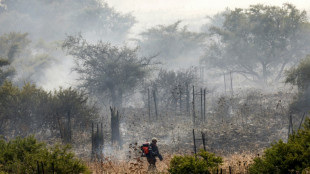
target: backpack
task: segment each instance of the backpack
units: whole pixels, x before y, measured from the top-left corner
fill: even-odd
[[[145,143],[141,146],[142,154],[141,156],[144,157],[150,156],[151,147],[149,143],[145,142],[147,143]]]

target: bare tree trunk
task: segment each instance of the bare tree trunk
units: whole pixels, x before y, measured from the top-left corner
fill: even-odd
[[[113,107],[115,107],[121,109],[122,107],[122,101],[123,95],[122,91],[113,91],[111,90],[111,98],[112,102],[111,100]]]
[[[267,83],[267,65],[264,63],[262,63],[262,67],[263,71],[262,73],[263,77],[263,82],[266,83]]]
[[[120,128],[119,125],[120,127],[119,116],[119,112],[114,108],[110,107],[111,113],[111,124],[112,138],[111,136],[112,140],[112,143],[117,143],[121,146]]]

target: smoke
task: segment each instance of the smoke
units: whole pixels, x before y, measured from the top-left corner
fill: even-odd
[[[59,46],[62,41],[68,35],[75,35],[80,33],[90,42],[94,42],[101,40],[115,44],[121,44],[127,39],[127,35],[130,29],[135,23],[134,17],[130,14],[121,13],[110,7],[104,1],[90,0],[68,0],[64,1],[58,0],[26,0],[2,0],[0,3],[0,25],[5,27],[0,27],[0,35],[13,32],[24,33],[28,33],[28,38],[31,42],[27,49],[17,58],[13,64],[16,70],[16,76],[14,80],[18,84],[22,84],[25,82],[35,83],[47,89],[59,88],[57,86],[67,86],[72,85],[77,75],[71,72],[73,61],[63,52]]]

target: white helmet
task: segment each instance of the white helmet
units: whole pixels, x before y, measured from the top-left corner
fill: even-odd
[[[157,142],[158,141],[157,138],[153,137],[152,140],[153,143],[154,141]]]

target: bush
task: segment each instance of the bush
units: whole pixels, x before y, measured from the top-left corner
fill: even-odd
[[[281,140],[273,145],[269,148],[265,150],[264,156],[261,158],[258,157],[254,159],[254,163],[250,166],[249,170],[251,174],[266,173],[288,173],[291,171],[297,171],[301,172],[310,166],[310,118],[306,118],[303,128],[296,133],[290,136],[288,141],[289,142],[285,143]]]
[[[170,163],[170,167],[168,171],[173,174],[193,174],[197,173],[202,174],[207,174],[212,172],[209,172],[213,169],[218,167],[223,161],[221,157],[218,157],[213,154],[206,151],[201,150],[198,154],[197,156],[188,155],[182,156],[174,156],[171,161]]]
[[[0,141],[0,173],[39,173],[38,166],[40,166],[39,169],[42,174],[42,166],[43,164],[44,173],[52,173],[53,170],[56,173],[89,173],[88,168],[80,160],[76,159],[74,153],[70,152],[70,145],[62,146],[57,144],[49,148],[47,146],[45,143],[39,142],[32,136],[28,136],[30,137],[22,138],[18,137],[14,140],[7,142],[2,139]]]

